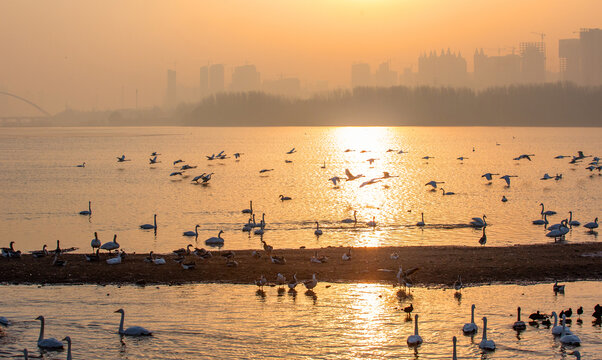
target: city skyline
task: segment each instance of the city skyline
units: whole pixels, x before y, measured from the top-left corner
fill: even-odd
[[[227,85],[235,67],[253,64],[261,75],[261,81],[276,81],[282,78],[299,79],[301,87],[324,88],[325,82],[330,89],[350,87],[350,66],[357,62],[369,63],[373,68],[388,61],[390,69],[401,74],[407,67],[417,71],[417,59],[422,52],[449,48],[466,58],[468,70],[472,69],[474,49],[483,48],[486,54],[508,53],[521,42],[537,42],[542,31],[547,45],[547,70],[555,72],[559,70],[558,40],[575,37],[579,29],[601,27],[596,15],[602,8],[600,2],[585,0],[569,6],[559,1],[502,2],[497,0],[484,5],[474,0],[464,0],[452,7],[440,1],[408,1],[344,2],[332,0],[320,3],[313,1],[283,5],[262,1],[251,4],[235,1],[229,4],[183,1],[172,3],[138,3],[129,1],[97,7],[95,1],[76,3],[61,1],[47,3],[6,1],[0,4],[0,12],[9,14],[0,26],[0,38],[6,49],[0,74],[0,90],[11,92],[32,100],[53,113],[67,108],[84,109],[105,109],[136,106],[164,106],[166,93],[165,70],[170,69],[177,71],[178,92],[186,102],[194,97],[184,95],[199,92],[199,68],[207,64],[222,63]],[[111,25],[102,32],[96,30],[108,21]],[[28,24],[37,26],[23,26],[25,17]]]

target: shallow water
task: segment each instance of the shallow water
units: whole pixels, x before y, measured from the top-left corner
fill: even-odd
[[[284,358],[315,359],[362,358],[434,359],[451,358],[453,336],[458,336],[458,355],[460,359],[563,359],[572,349],[564,349],[545,327],[531,327],[518,335],[512,328],[516,315],[516,306],[522,306],[524,318],[536,310],[549,313],[571,307],[574,313],[579,306],[584,306],[583,324],[577,324],[575,314],[571,328],[581,339],[583,345],[579,349],[585,359],[600,359],[602,352],[602,329],[591,324],[593,307],[602,297],[602,282],[567,282],[565,295],[554,295],[551,284],[482,286],[463,289],[461,299],[456,298],[453,290],[414,288],[412,300],[399,301],[392,286],[380,284],[318,284],[315,297],[307,296],[301,290],[295,297],[288,293],[278,296],[276,288],[267,287],[265,297],[256,295],[256,287],[248,285],[205,284],[155,287],[115,286],[3,286],[0,301],[1,315],[13,320],[13,325],[6,329],[7,336],[0,339],[0,358],[10,358],[26,347],[35,353],[39,327],[38,314],[46,317],[45,336],[61,339],[67,335],[72,338],[74,359],[119,359]],[[151,338],[126,338],[124,347],[120,344],[118,332],[119,314],[112,313],[120,307],[126,310],[125,326],[142,325],[155,333]],[[406,345],[406,338],[413,333],[414,321],[406,321],[402,308],[411,302],[419,318],[419,330],[424,342],[415,352]],[[488,337],[496,342],[497,351],[483,355],[478,346],[482,337],[482,315],[488,316]],[[470,307],[473,302],[476,306],[476,317],[480,332],[472,338],[462,334],[461,326],[470,320]],[[58,357],[56,352],[43,356],[47,359]]]
[[[264,239],[276,247],[423,245],[477,245],[482,231],[463,226],[473,217],[488,214],[487,245],[499,246],[550,242],[543,227],[531,225],[531,221],[540,218],[540,201],[559,214],[549,219],[553,224],[568,216],[569,209],[582,224],[591,221],[600,214],[602,176],[584,169],[587,164],[569,165],[568,159],[556,160],[553,156],[577,154],[578,149],[597,156],[602,148],[602,128],[458,128],[382,127],[360,128],[217,128],[151,127],[143,128],[2,128],[0,139],[0,246],[13,239],[23,251],[40,249],[45,242],[53,249],[56,238],[65,247],[75,246],[86,252],[94,232],[98,231],[102,242],[109,241],[116,232],[119,243],[128,251],[167,251],[185,246],[190,240],[180,235],[200,223],[199,246],[223,228],[226,249],[255,248],[260,245],[258,237],[240,231],[248,216],[240,213],[252,201],[259,218],[265,212],[268,225]],[[187,178],[170,177],[176,158],[197,166]],[[568,242],[598,241],[596,236],[577,226],[566,236]],[[345,168],[366,177],[334,187],[328,179],[336,175],[343,177]],[[490,186],[480,175],[487,172],[515,175],[509,188],[497,177]],[[233,159],[209,161],[204,156],[223,150],[231,156],[235,152],[245,153],[238,162]],[[457,195],[445,197],[423,185],[430,180],[444,181],[443,187]],[[203,172],[215,172],[209,186],[191,185],[191,178]],[[361,182],[382,175],[383,170],[397,176],[359,189]],[[158,233],[139,230],[138,224],[151,223],[154,212],[158,214]],[[340,219],[352,217],[354,209],[358,211],[359,225],[340,224]],[[159,151],[161,163],[150,166],[148,160],[151,151]],[[545,174],[563,173],[563,180],[538,180]],[[93,216],[82,216],[77,213],[87,208],[88,199],[92,201]],[[531,161],[511,159],[523,153],[536,154]],[[325,233],[317,239],[313,234],[318,219]],[[415,226],[423,211],[427,227],[422,229]],[[133,161],[117,164],[116,157],[123,154]],[[364,225],[374,216],[378,225],[374,229]],[[292,197],[293,201],[279,202],[280,193]],[[405,150],[410,153],[385,152],[388,148]],[[262,176],[258,171],[265,168],[275,169]],[[366,162],[370,158],[378,158],[372,167]],[[298,150],[293,155],[284,154],[293,147]],[[427,162],[421,158],[427,155],[436,157]],[[74,167],[85,160],[86,168]],[[503,194],[510,200],[505,203],[500,202]],[[456,159],[460,155],[469,158],[462,162]]]

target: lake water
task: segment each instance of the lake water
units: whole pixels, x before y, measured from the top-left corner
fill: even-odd
[[[0,358],[11,358],[26,347],[37,354],[36,344],[40,321],[33,320],[40,314],[46,317],[45,336],[61,339],[66,336],[72,337],[74,359],[194,359],[227,358],[249,359],[262,358],[325,359],[355,358],[376,359],[451,359],[452,337],[458,336],[458,355],[460,359],[574,359],[566,355],[574,349],[562,347],[547,328],[528,326],[520,335],[511,328],[516,318],[516,306],[522,306],[524,319],[537,310],[548,313],[565,309],[584,307],[583,324],[578,324],[574,314],[571,329],[583,341],[579,349],[585,359],[602,359],[602,331],[599,325],[592,325],[592,308],[602,297],[601,282],[566,283],[566,294],[553,295],[552,284],[483,286],[463,289],[461,299],[455,298],[453,290],[414,288],[412,300],[399,301],[392,286],[375,284],[318,284],[315,298],[300,292],[295,297],[287,293],[279,296],[275,288],[267,287],[265,297],[256,295],[256,287],[249,285],[206,284],[155,287],[115,286],[3,286],[0,301],[1,315],[13,320],[13,325],[5,329],[6,337],[0,337]],[[120,315],[113,312],[120,308],[125,308],[125,326],[142,325],[155,333],[152,337],[139,339],[126,338],[122,347],[117,332]],[[406,338],[413,333],[414,321],[405,321],[405,313],[401,310],[411,302],[419,318],[419,330],[424,342],[416,351],[407,347]],[[488,337],[496,342],[497,351],[483,355],[477,344],[482,340],[482,315],[488,316]],[[480,331],[473,337],[463,335],[461,329],[464,323],[469,322],[471,303],[476,305],[475,319]],[[64,358],[66,354],[45,354],[44,359]]]
[[[204,240],[224,229],[225,249],[257,248],[260,244],[258,237],[240,231],[249,218],[240,212],[252,201],[258,219],[265,213],[267,225],[265,240],[277,248],[336,246],[435,245],[477,245],[482,231],[456,225],[467,224],[473,217],[488,214],[487,247],[551,242],[542,226],[533,226],[530,221],[540,218],[540,203],[559,214],[550,218],[550,223],[560,222],[572,210],[577,220],[586,223],[600,215],[602,175],[585,169],[587,162],[571,166],[566,159],[553,159],[557,155],[574,155],[579,150],[597,156],[602,149],[602,128],[452,128],[403,127],[291,128],[216,128],[150,127],[146,128],[1,128],[0,142],[0,247],[16,240],[16,248],[25,251],[39,249],[46,243],[52,248],[59,238],[63,247],[75,246],[86,252],[96,230],[104,243],[118,233],[118,241],[126,251],[144,252],[148,251],[167,252],[191,242],[181,234],[200,225],[197,245],[204,246]],[[597,241],[597,236],[578,226],[567,235],[566,242]],[[346,168],[366,177],[334,187],[329,178],[343,175]],[[168,175],[179,168],[172,164],[177,159],[199,167],[186,172],[187,178]],[[490,186],[481,175],[487,172],[515,175],[509,188],[497,175]],[[440,186],[457,194],[445,197],[423,185],[431,180],[444,181]],[[206,156],[223,150],[230,156],[236,152],[244,153],[238,162],[232,158],[208,161]],[[215,173],[208,186],[193,185],[190,179],[203,172]],[[158,234],[138,229],[138,225],[151,222],[155,212],[158,216]],[[360,188],[362,182],[382,175],[383,170],[397,176]],[[341,224],[339,220],[352,217],[355,209],[358,213],[359,225]],[[149,154],[154,151],[161,153],[159,164],[149,165]],[[314,235],[314,221],[320,221],[324,234],[317,239]],[[539,180],[545,174],[563,174],[562,180]],[[91,217],[78,215],[79,211],[86,210],[90,199],[93,212]],[[531,160],[511,160],[521,154],[536,154]],[[415,227],[422,211],[425,215],[425,228]],[[115,158],[123,154],[133,161],[118,163]],[[378,225],[374,228],[364,225],[373,217]],[[292,197],[291,201],[280,202],[279,194]],[[389,149],[403,150],[409,153],[385,152]],[[372,166],[366,161],[371,158],[377,159]],[[275,169],[262,175],[260,169]],[[427,161],[421,158],[428,155],[435,158]],[[86,168],[74,167],[86,161]],[[297,152],[286,155],[293,146]],[[500,202],[504,194],[509,201]]]

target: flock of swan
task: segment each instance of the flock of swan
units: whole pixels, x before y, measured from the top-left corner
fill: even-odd
[[[72,341],[70,336],[66,336],[60,341],[55,338],[50,337],[48,338],[45,337],[45,316],[38,316],[35,320],[40,320],[40,328],[37,343],[38,348],[45,351],[49,351],[64,350],[64,345],[63,341],[67,343],[67,360],[72,360]],[[120,313],[121,317],[117,333],[121,336],[130,336],[134,337],[145,336],[151,336],[152,332],[143,327],[137,326],[131,326],[127,328],[124,328],[125,311],[123,309],[119,309],[114,312],[116,313]],[[0,317],[0,324],[6,326],[12,325],[10,321],[4,317]],[[29,353],[27,348],[23,348],[23,354],[25,359],[29,359]]]

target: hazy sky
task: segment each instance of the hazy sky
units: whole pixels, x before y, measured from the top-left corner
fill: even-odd
[[[545,32],[548,46],[548,70],[558,71],[557,42],[559,38],[577,37],[580,27],[602,27],[602,0],[271,0],[0,0],[0,88],[31,98],[54,113],[67,105],[74,108],[111,108],[121,106],[123,88],[125,106],[134,107],[135,89],[139,89],[140,106],[162,105],[164,100],[167,68],[177,68],[179,85],[191,88],[198,87],[198,67],[209,62],[225,64],[228,74],[233,66],[249,63],[257,65],[263,79],[273,79],[280,75],[300,77],[304,81],[328,80],[330,87],[349,86],[351,63],[361,61],[376,64],[389,60],[394,71],[411,66],[416,70],[417,57],[424,50],[447,48],[461,51],[472,69],[472,56],[476,47],[483,47],[488,54],[508,53],[522,41],[536,41],[541,38],[532,32]]]

